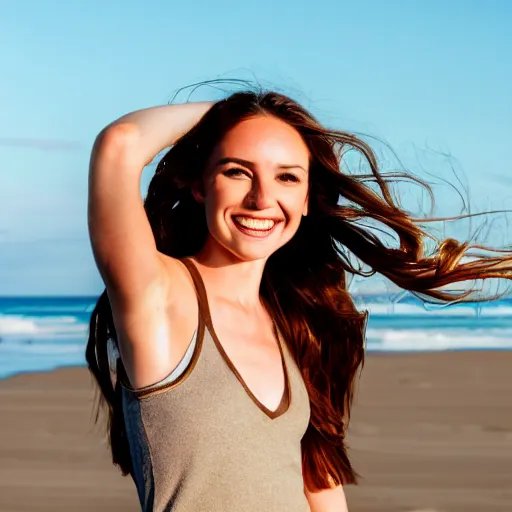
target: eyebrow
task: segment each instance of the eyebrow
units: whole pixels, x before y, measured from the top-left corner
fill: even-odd
[[[255,163],[244,159],[232,157],[226,157],[217,161],[216,166],[223,165],[229,163],[236,163],[240,165],[244,166],[252,170],[255,168]],[[281,164],[277,166],[280,169],[290,169],[297,168],[302,170],[306,175],[307,173],[306,169],[300,165],[296,164],[287,165]]]

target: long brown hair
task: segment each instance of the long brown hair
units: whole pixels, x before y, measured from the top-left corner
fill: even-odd
[[[472,290],[457,293],[439,290],[442,286],[459,281],[490,278],[512,278],[512,254],[493,257],[482,255],[469,262],[460,261],[473,246],[449,238],[438,244],[431,254],[424,254],[426,238],[434,238],[419,226],[429,219],[415,219],[393,202],[385,175],[379,173],[376,157],[369,145],[355,135],[322,127],[310,113],[285,95],[267,91],[248,91],[235,93],[214,105],[193,129],[183,136],[162,158],[151,181],[144,205],[159,251],[176,258],[195,255],[200,251],[208,235],[204,207],[193,199],[191,187],[200,180],[208,157],[226,132],[242,120],[255,115],[272,115],[286,122],[299,132],[310,151],[309,211],[292,240],[269,257],[265,268],[260,290],[288,344],[300,369],[309,393],[312,418],[302,441],[304,479],[308,489],[314,491],[340,484],[354,483],[357,476],[348,458],[345,439],[356,378],[364,359],[367,312],[359,312],[347,290],[346,272],[367,276],[378,272],[400,287],[417,295],[424,300],[451,302],[472,300]],[[110,439],[113,461],[125,475],[133,471],[124,425],[119,382],[113,387],[110,377],[106,350],[107,338],[117,339],[106,290],[100,297],[91,316],[90,332],[86,353],[87,363],[99,386],[108,408]],[[370,166],[371,174],[351,175],[339,169],[346,149],[358,150]],[[398,235],[399,247],[388,248],[373,231],[360,224],[364,220],[378,221]],[[366,274],[350,262],[350,252],[372,270]],[[366,182],[376,183],[379,193],[374,191]]]

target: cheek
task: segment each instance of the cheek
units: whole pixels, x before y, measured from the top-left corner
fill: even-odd
[[[283,197],[282,204],[284,209],[288,212],[291,217],[301,219],[304,208],[307,203],[307,190],[302,193],[298,193],[290,194],[289,196]]]
[[[246,188],[240,183],[237,187],[237,184],[225,184],[217,182],[212,184],[205,199],[205,204],[208,211],[213,215],[217,214],[222,215],[224,209],[232,207],[237,207],[242,201],[247,192]]]
[[[233,190],[233,187],[222,186],[214,183],[208,190],[205,199],[205,210],[207,219],[207,223],[211,233],[214,233],[218,231],[218,224],[222,225],[226,209],[234,206],[237,204],[236,195]]]

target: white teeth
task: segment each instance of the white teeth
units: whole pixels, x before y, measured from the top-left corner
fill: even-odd
[[[263,220],[244,217],[238,216],[234,218],[238,223],[246,227],[253,229],[262,230],[266,230],[270,229],[275,225],[275,221],[268,219]]]

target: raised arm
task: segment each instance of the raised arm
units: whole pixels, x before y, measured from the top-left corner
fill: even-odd
[[[194,125],[210,107],[212,103],[190,103],[149,108],[125,115],[105,128],[97,137],[91,154],[89,177],[88,224],[92,247],[97,266],[109,292],[117,299],[130,302],[133,298],[139,299],[155,283],[162,280],[162,264],[144,208],[140,192],[140,180],[143,168],[163,149],[171,145]]]
[[[210,107],[212,103],[192,103],[188,104],[161,106],[138,111],[125,115],[102,130],[94,144],[90,161],[88,207],[88,224],[91,243],[96,263],[107,289],[117,329],[125,334],[125,345],[120,347],[129,378],[142,386],[146,377],[134,367],[148,368],[147,354],[153,352],[147,343],[147,339],[155,339],[162,327],[161,322],[156,320],[155,304],[161,309],[165,307],[170,283],[174,281],[173,273],[182,272],[177,261],[174,266],[169,258],[158,252],[152,231],[144,209],[140,189],[140,180],[143,168],[148,163],[164,148],[170,146],[197,123]]]

